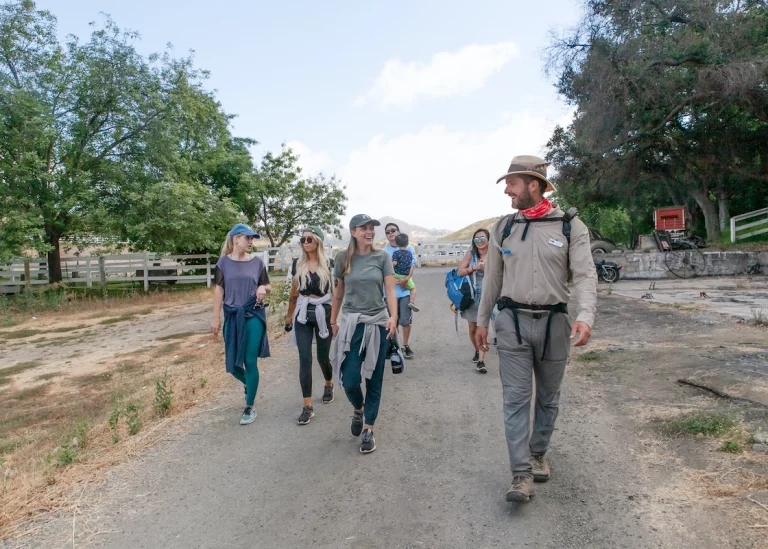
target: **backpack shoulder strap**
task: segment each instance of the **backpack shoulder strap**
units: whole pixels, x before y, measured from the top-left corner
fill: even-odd
[[[504,240],[510,236],[513,224],[516,222],[517,217],[517,213],[508,216],[507,221],[503,230],[501,241],[499,243],[500,246],[503,245]]]
[[[574,206],[565,213],[562,219],[563,221],[563,225],[562,230],[568,244],[570,245],[571,239],[571,227],[572,229],[571,221],[578,215],[578,211]]]
[[[296,273],[298,258],[294,258],[296,259],[293,259],[291,267],[291,275],[295,277]]]

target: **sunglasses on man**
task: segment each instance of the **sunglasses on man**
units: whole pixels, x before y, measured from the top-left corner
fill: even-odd
[[[314,238],[312,237],[301,237],[299,241],[300,241],[301,244],[310,243],[314,242]]]
[[[477,237],[472,240],[476,243],[483,243],[487,241],[486,237]]]

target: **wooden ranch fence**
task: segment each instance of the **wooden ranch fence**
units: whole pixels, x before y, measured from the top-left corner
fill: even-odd
[[[88,288],[98,287],[105,288],[109,282],[142,282],[145,290],[149,290],[150,284],[157,283],[183,284],[194,283],[211,286],[215,273],[215,266],[218,256],[213,254],[187,255],[164,255],[152,253],[127,254],[61,258],[63,281],[69,284],[83,285]],[[48,266],[46,258],[19,258],[0,264],[0,293],[9,294],[48,284]],[[470,246],[470,241],[454,242],[436,242],[417,242],[417,261],[419,266],[457,265]],[[292,261],[300,255],[300,247],[291,245],[261,250],[251,255],[259,255],[271,271],[289,272]],[[334,256],[343,248],[327,246],[329,255]]]

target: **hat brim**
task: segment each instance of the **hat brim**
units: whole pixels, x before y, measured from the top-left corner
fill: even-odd
[[[235,236],[241,235],[246,236],[251,236],[260,241],[261,237],[262,236],[258,233],[251,231],[242,231],[244,232],[239,232],[232,234],[230,232],[230,236],[234,237]]]
[[[545,192],[553,192],[557,190],[554,184],[546,178],[541,175],[541,174],[534,171],[512,171],[514,172],[509,172],[497,180],[496,183],[497,184],[512,175],[530,175],[544,181],[547,185]]]
[[[350,231],[355,229],[371,223],[375,226],[380,226],[381,224],[378,220],[374,219],[369,219],[363,223],[353,226],[355,227],[350,227]]]

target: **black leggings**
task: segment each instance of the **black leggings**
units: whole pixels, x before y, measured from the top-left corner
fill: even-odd
[[[314,334],[317,345],[317,359],[320,365],[325,381],[331,381],[333,373],[329,356],[332,341],[330,321],[330,306],[326,306],[326,321],[329,334],[325,340],[319,336],[319,329],[315,315],[315,308],[312,304],[308,306],[306,325],[294,321],[294,327],[299,354],[299,377],[303,398],[310,398],[312,394],[312,343]]]

